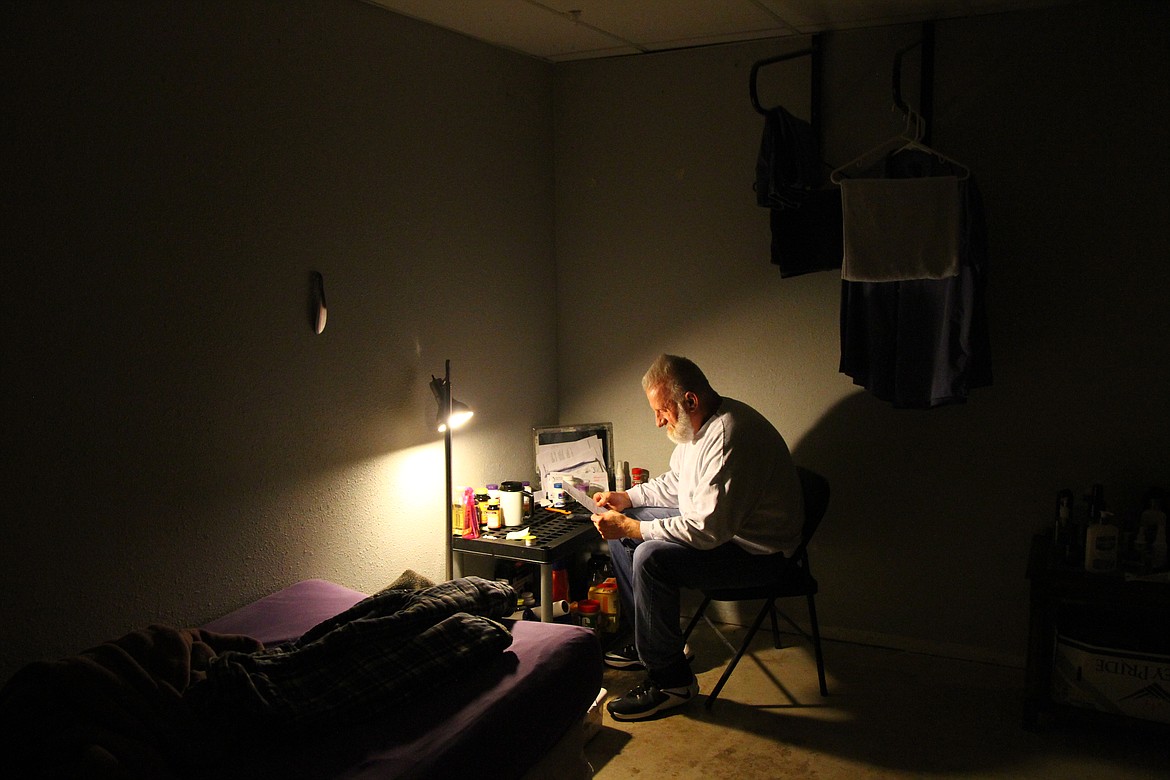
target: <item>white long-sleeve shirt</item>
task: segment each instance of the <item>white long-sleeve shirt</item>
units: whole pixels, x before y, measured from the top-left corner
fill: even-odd
[[[803,520],[803,506],[799,480],[786,442],[772,424],[758,412],[742,402],[724,397],[715,413],[697,431],[692,442],[677,445],[670,458],[670,470],[647,483],[634,486],[627,491],[633,506],[677,507],[680,515],[639,522],[643,539],[673,540],[697,549],[711,549],[731,540],[752,554],[791,553],[799,543]]]

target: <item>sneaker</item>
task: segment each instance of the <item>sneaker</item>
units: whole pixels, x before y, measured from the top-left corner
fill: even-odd
[[[686,685],[675,687],[660,687],[649,677],[641,684],[620,698],[612,700],[607,704],[607,709],[613,719],[619,721],[634,721],[645,720],[663,711],[684,705],[696,697],[699,689],[694,675]]]
[[[604,656],[604,664],[611,668],[629,671],[640,671],[646,668],[640,660],[635,645],[631,643],[606,652]],[[684,644],[684,656],[689,663],[695,657],[688,644]]]

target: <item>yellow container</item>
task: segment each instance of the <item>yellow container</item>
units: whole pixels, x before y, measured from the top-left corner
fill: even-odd
[[[600,606],[600,613],[598,621],[598,630],[605,633],[616,633],[619,627],[620,617],[620,600],[616,578],[610,578],[589,588],[589,598],[598,602]]]

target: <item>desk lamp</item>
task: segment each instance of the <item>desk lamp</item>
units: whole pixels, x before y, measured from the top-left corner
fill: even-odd
[[[452,579],[452,544],[453,524],[452,501],[452,447],[451,430],[463,425],[474,414],[467,405],[451,398],[450,359],[445,362],[445,374],[443,378],[432,376],[430,387],[437,404],[437,429],[444,434],[445,458],[445,492],[444,496],[445,516],[445,552],[446,580]]]

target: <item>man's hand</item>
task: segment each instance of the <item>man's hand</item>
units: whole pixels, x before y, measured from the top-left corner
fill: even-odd
[[[632,503],[627,493],[623,491],[605,491],[594,494],[593,499],[599,506],[620,512],[631,507]]]
[[[624,538],[641,539],[641,527],[639,521],[630,518],[617,511],[611,510],[599,515],[597,514],[592,515],[591,519],[603,539],[612,540]]]

